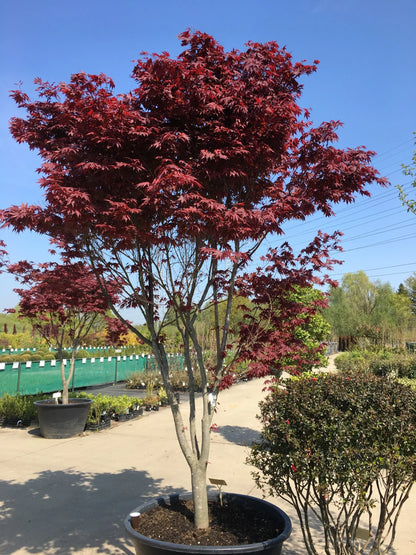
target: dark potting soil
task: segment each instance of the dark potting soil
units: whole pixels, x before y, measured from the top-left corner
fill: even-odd
[[[276,537],[281,531],[276,528],[276,521],[269,516],[241,507],[227,505],[225,501],[222,507],[218,501],[210,502],[209,506],[210,516],[210,528],[201,530],[195,529],[194,524],[192,499],[188,501],[178,501],[173,504],[161,505],[141,515],[135,527],[138,532],[147,537],[172,543],[190,545],[238,545],[255,543]]]

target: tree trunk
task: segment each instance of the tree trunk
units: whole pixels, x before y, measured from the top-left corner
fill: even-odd
[[[61,368],[62,388],[63,386],[62,395],[62,404],[68,404],[69,400],[69,385],[71,381],[74,372],[75,366],[75,351],[73,347],[70,362],[70,369],[67,379],[65,373],[65,367],[63,359],[61,357]]]
[[[197,438],[195,405],[193,407],[194,391],[190,391],[190,411],[188,428],[184,424],[179,406],[174,397],[172,386],[169,376],[168,360],[163,345],[154,343],[153,348],[154,354],[163,378],[171,409],[176,433],[181,450],[189,466],[191,474],[191,483],[194,507],[195,527],[205,529],[209,527],[208,501],[207,491],[206,474],[208,461],[210,440],[210,423],[212,418],[206,387],[203,396],[203,412],[201,420],[201,445]]]
[[[60,361],[61,368],[62,388],[62,403],[64,404],[68,404],[69,392],[68,382],[65,377],[65,365],[64,360],[62,357]]]
[[[207,465],[205,461],[197,461],[195,465],[191,469],[191,474],[192,490],[194,509],[194,523],[196,528],[205,529],[209,527],[208,499],[207,495],[206,472]]]

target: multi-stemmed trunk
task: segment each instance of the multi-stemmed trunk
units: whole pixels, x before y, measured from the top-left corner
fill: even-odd
[[[161,372],[172,413],[177,437],[180,447],[190,469],[192,491],[194,507],[194,523],[197,528],[208,528],[209,524],[207,482],[206,476],[210,444],[210,430],[212,422],[213,409],[211,405],[208,388],[205,383],[202,389],[202,413],[199,432],[197,428],[195,398],[194,388],[190,385],[189,396],[190,409],[188,423],[185,423],[169,377],[168,359],[162,344],[154,344],[153,349],[155,357]]]

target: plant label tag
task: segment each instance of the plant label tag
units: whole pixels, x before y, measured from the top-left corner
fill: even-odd
[[[62,396],[61,392],[55,392],[54,394],[53,392],[53,397],[54,399],[58,399]]]

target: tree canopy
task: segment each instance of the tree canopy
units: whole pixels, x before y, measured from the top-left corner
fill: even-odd
[[[105,318],[109,298],[115,303],[117,288],[115,283],[108,283],[105,295],[99,285],[93,271],[82,263],[43,264],[38,267],[24,261],[9,266],[8,270],[19,280],[23,287],[14,290],[21,296],[18,309],[19,316],[29,320],[36,331],[47,341],[48,345],[56,349],[61,363],[61,373],[63,389],[63,402],[68,404],[68,389],[74,370],[76,348],[80,346],[89,334],[100,316]],[[112,338],[127,330],[125,326],[116,320],[117,325],[108,317],[109,334]],[[70,369],[66,376],[63,350],[66,345],[70,345],[71,357]],[[15,312],[15,308],[8,311]]]

